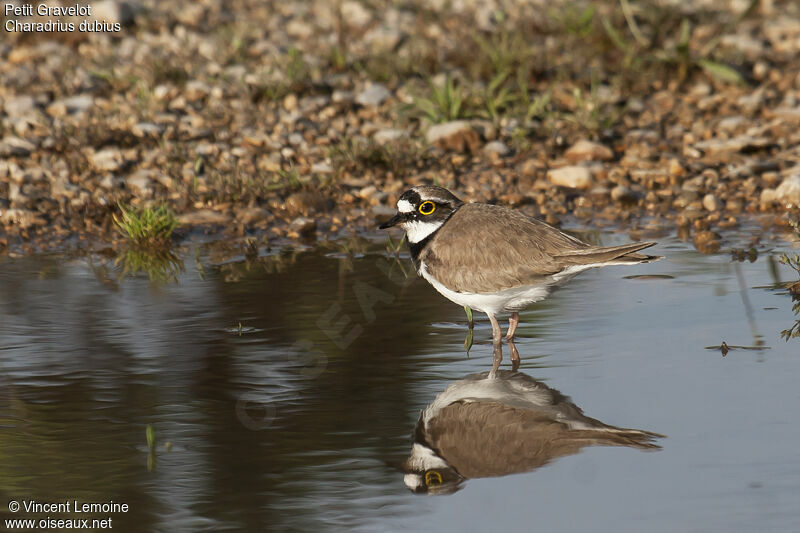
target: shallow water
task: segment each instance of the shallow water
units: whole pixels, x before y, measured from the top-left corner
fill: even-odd
[[[787,531],[800,529],[800,427],[797,416],[800,339],[782,340],[781,332],[796,323],[791,298],[774,284],[797,276],[773,260],[788,244],[762,250],[756,262],[732,262],[729,254],[701,255],[675,238],[663,237],[654,252],[667,257],[655,264],[588,271],[523,314],[517,337],[525,383],[545,395],[534,424],[524,420],[511,440],[502,434],[510,425],[477,423],[481,431],[454,435],[453,443],[472,446],[469,466],[461,459],[462,478],[422,474],[424,496],[410,492],[403,470],[419,415],[447,387],[491,366],[491,330],[484,315],[476,313],[475,343],[468,358],[463,347],[466,329],[464,312],[412,274],[407,259],[394,261],[377,242],[354,254],[351,247],[221,259],[205,245],[187,250],[160,283],[141,275],[123,278],[112,260],[62,257],[0,258],[0,518],[71,518],[77,514],[8,512],[8,501],[127,503],[129,512],[82,514],[81,518],[112,518],[114,531],[308,530],[312,529],[478,531],[493,529],[575,531]],[[649,448],[588,438],[576,421],[575,405],[599,424],[657,432]],[[570,426],[572,447],[548,448],[540,428]],[[525,398],[511,395],[505,413],[517,418]],[[626,237],[601,234],[603,244],[623,243]],[[477,411],[463,410],[461,424],[477,421]],[[154,428],[155,447],[148,449],[146,426]],[[505,445],[538,443],[510,453]],[[724,341],[732,348],[724,358],[717,348]],[[548,403],[548,393],[559,400],[558,409]]]

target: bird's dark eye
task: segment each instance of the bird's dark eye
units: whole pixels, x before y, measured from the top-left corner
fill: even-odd
[[[424,215],[431,215],[434,211],[436,206],[434,202],[428,201],[424,201],[418,208],[419,212]]]

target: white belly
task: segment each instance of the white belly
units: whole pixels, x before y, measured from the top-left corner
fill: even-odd
[[[583,265],[570,267],[561,272],[543,279],[541,283],[528,285],[506,289],[492,293],[478,294],[480,293],[460,292],[450,290],[429,274],[424,263],[420,262],[419,274],[425,279],[440,293],[452,302],[493,316],[503,312],[515,312],[524,309],[530,305],[546,298],[554,287],[567,281],[581,271],[598,265]]]

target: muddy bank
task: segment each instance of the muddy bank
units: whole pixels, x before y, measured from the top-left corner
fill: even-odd
[[[117,32],[5,33],[0,52],[0,251],[23,253],[54,249],[103,248],[122,242],[111,220],[119,205],[168,205],[180,218],[176,241],[202,235],[267,244],[336,239],[373,231],[408,185],[433,182],[452,188],[465,199],[509,204],[553,223],[617,227],[632,234],[678,229],[709,252],[719,248],[720,234],[755,216],[765,228],[785,227],[800,205],[800,169],[797,165],[800,116],[800,7],[791,2],[666,4],[638,2],[627,19],[618,3],[566,3],[460,2],[455,8],[415,1],[375,8],[359,2],[96,2],[95,15],[122,28]],[[10,15],[17,22],[36,21]]]

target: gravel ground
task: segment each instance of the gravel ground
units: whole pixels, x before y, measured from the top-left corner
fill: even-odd
[[[465,199],[509,204],[555,224],[620,227],[635,237],[677,229],[705,253],[720,250],[721,234],[754,217],[766,228],[786,228],[800,207],[800,6],[791,1],[621,2],[337,1],[276,2],[234,1],[121,2],[106,0],[92,3],[91,21],[101,21],[107,32],[6,31],[55,20],[78,27],[87,17],[5,16],[0,52],[0,254],[115,247],[123,242],[111,219],[120,206],[168,205],[180,218],[176,241],[202,234],[271,245],[296,241],[313,242],[375,232],[375,225],[392,214],[397,197],[411,184],[435,183],[450,187]]]

